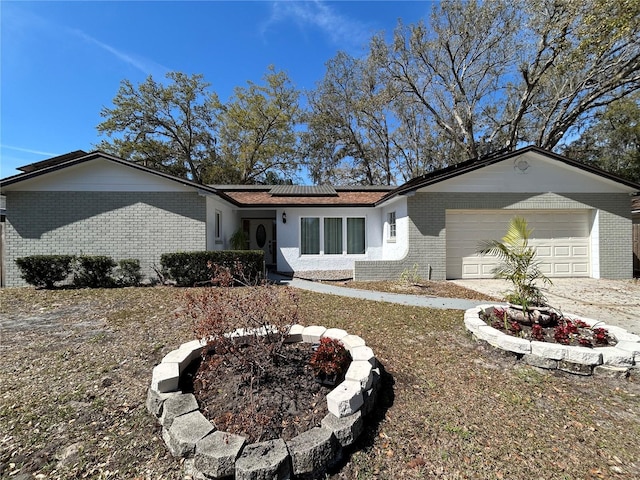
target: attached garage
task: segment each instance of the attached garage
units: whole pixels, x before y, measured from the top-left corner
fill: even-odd
[[[592,211],[585,209],[567,211],[553,210],[447,210],[446,215],[446,278],[462,278],[469,279],[492,278],[492,271],[497,262],[495,257],[487,255],[483,256],[476,253],[479,243],[485,240],[500,240],[506,232],[511,218],[517,215],[525,218],[533,232],[529,243],[535,249],[542,270],[548,277],[587,277],[591,276],[590,236]]]

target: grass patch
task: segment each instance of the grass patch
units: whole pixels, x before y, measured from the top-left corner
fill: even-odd
[[[380,404],[385,414],[375,426],[367,429],[334,479],[406,478],[541,479],[640,478],[638,437],[640,433],[640,386],[635,376],[626,382],[543,372],[517,363],[473,342],[463,328],[462,312],[402,306],[305,292],[299,292],[304,324],[343,328],[366,339],[388,372]],[[176,315],[183,304],[184,290],[160,287],[95,290],[37,291],[30,289],[5,289],[0,291],[1,339],[0,420],[0,476],[44,473],[49,478],[183,478],[180,463],[168,454],[155,423],[143,407],[152,369],[166,353],[193,337],[191,326]]]

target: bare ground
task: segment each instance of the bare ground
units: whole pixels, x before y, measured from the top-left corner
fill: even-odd
[[[301,292],[300,301],[305,324],[318,324],[345,329],[366,339],[388,372],[375,418],[333,479],[406,478],[477,479],[640,479],[640,387],[636,374],[628,380],[610,380],[551,373],[530,368],[472,341],[463,329],[461,312],[409,307]],[[184,479],[179,461],[168,455],[155,422],[143,406],[153,366],[168,352],[193,337],[190,325],[177,317],[185,290],[161,287],[136,289],[35,291],[31,289],[0,289],[0,478],[115,478]]]

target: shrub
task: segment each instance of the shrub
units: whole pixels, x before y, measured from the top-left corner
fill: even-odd
[[[344,375],[351,361],[349,354],[340,341],[335,339],[325,337],[320,339],[320,343],[311,358],[309,363],[314,374],[318,378],[323,381],[332,380],[337,383],[340,378]]]
[[[544,275],[539,267],[539,263],[535,258],[535,250],[529,246],[528,241],[533,229],[529,228],[526,219],[515,215],[511,220],[506,234],[501,241],[489,240],[481,242],[477,252],[482,255],[496,255],[500,263],[493,271],[494,277],[507,280],[512,284],[513,290],[506,295],[506,299],[511,303],[521,305],[525,313],[529,305],[540,306],[545,305],[546,300],[540,289],[536,284],[539,281],[545,284],[551,285],[551,280]]]
[[[123,259],[118,262],[118,268],[116,272],[116,283],[120,286],[138,286],[142,280],[144,276],[141,272],[140,263],[138,259]]]
[[[292,289],[279,287],[264,282],[258,286],[247,288],[231,288],[233,284],[230,269],[216,266],[215,277],[219,279],[221,288],[205,289],[198,292],[188,292],[185,296],[187,303],[183,315],[194,321],[194,332],[198,338],[205,339],[212,350],[242,371],[258,379],[265,363],[277,363],[280,351],[288,334],[291,325],[298,323],[298,299]]]
[[[49,289],[54,288],[56,282],[64,281],[70,274],[72,270],[72,262],[75,257],[72,255],[35,255],[16,259],[16,263],[21,272],[21,277],[29,284],[39,288],[43,287]]]
[[[73,282],[75,286],[82,287],[96,288],[105,287],[111,287],[116,283],[112,276],[113,269],[117,264],[110,256],[93,256],[83,255],[76,257],[74,269],[74,278]]]
[[[233,270],[232,274],[238,279],[244,279],[245,283],[256,284],[263,275],[264,255],[263,250],[240,251],[230,250],[222,251],[207,251],[166,253],[161,255],[161,267],[163,272],[179,286],[193,286],[211,283],[212,275],[211,268],[215,265]],[[236,265],[242,264],[241,271],[236,271]]]

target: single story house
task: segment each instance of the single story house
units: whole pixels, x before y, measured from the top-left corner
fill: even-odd
[[[145,275],[154,276],[153,266],[159,266],[159,257],[164,252],[229,249],[231,236],[241,228],[249,234],[249,248],[264,249],[267,266],[281,272],[349,270],[357,280],[397,279],[405,271],[414,269],[424,279],[489,278],[496,259],[475,254],[479,241],[502,238],[513,215],[523,215],[534,229],[532,241],[546,274],[551,277],[631,278],[633,274],[631,196],[640,192],[640,185],[536,147],[531,146],[512,152],[461,163],[414,179],[398,187],[264,186],[220,186],[202,185],[144,167],[99,151],[89,153],[78,151],[20,168],[23,173],[0,180],[1,193],[6,196],[6,226],[5,265],[7,287],[23,284],[14,259],[35,254],[87,254],[140,259]]]

